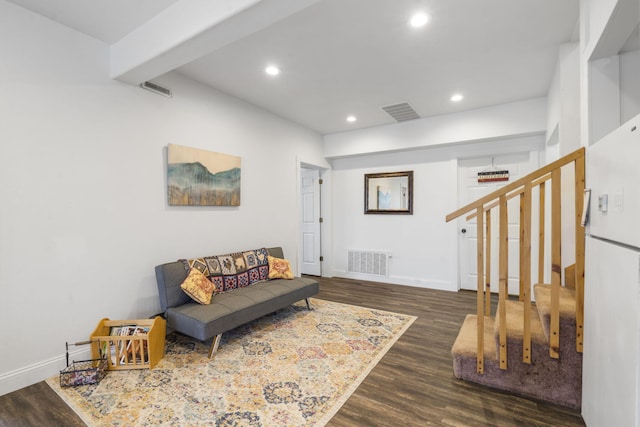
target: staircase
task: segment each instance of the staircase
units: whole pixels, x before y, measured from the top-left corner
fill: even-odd
[[[454,374],[457,378],[540,400],[576,409],[581,408],[583,311],[584,291],[584,231],[581,225],[584,188],[584,149],[580,149],[448,215],[447,222],[470,213],[465,219],[477,218],[478,236],[477,246],[478,286],[477,313],[467,315],[452,349]],[[507,200],[520,198],[520,246],[519,255],[520,291],[517,297],[507,296],[508,259],[507,242]],[[575,233],[575,263],[565,269],[565,284],[561,285],[562,260],[561,255],[562,205],[568,199],[574,204],[575,213],[571,225]],[[499,294],[495,317],[491,317],[491,267],[489,254],[491,250],[491,212],[497,210],[499,215]],[[537,265],[537,283],[544,283],[545,271],[550,271],[551,283],[532,286],[535,303],[531,303],[532,259]],[[561,175],[568,167],[573,174],[572,197],[567,197],[566,188],[562,188]],[[532,197],[538,195],[539,223],[532,227]],[[531,254],[531,242],[538,238],[539,253]],[[545,238],[550,235],[551,254],[545,254]],[[551,188],[550,198],[545,191],[550,182]]]

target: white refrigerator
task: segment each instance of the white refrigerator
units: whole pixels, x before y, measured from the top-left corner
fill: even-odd
[[[586,186],[590,191],[589,216],[586,231],[585,302],[582,415],[588,427],[623,426],[640,427],[640,114],[588,148],[586,154]]]

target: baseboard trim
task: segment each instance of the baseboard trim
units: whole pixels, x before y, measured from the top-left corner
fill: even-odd
[[[383,277],[356,273],[351,273],[344,270],[333,270],[333,277],[336,277],[375,282],[423,288],[439,290],[451,291],[455,292],[458,291],[457,286],[448,281],[430,280],[424,280],[412,277],[394,276]]]
[[[59,374],[60,371],[66,367],[66,355],[62,355],[26,366],[15,370],[0,374],[0,396],[20,389],[44,380],[49,377]],[[91,358],[91,354],[90,349],[79,349],[81,350],[70,351],[69,354],[70,361],[75,360],[85,360]]]

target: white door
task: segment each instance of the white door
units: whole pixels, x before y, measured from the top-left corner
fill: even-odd
[[[320,180],[319,170],[311,169],[301,169],[301,176],[302,224],[302,261],[301,270],[302,274],[321,276],[321,237]]]
[[[464,159],[459,161],[458,178],[458,202],[461,207],[505,185],[518,179],[537,168],[537,156],[526,152],[521,153],[482,158]],[[459,234],[459,265],[460,289],[477,290],[477,223],[475,219],[466,222],[466,215],[458,221]],[[508,294],[519,295],[519,199],[515,198],[508,202],[508,227],[509,241],[508,284]],[[499,208],[495,208],[492,212],[491,219],[491,265],[490,280],[492,292],[498,292],[499,288],[498,266]],[[478,172],[486,172],[493,170],[509,170],[509,181],[478,183]]]

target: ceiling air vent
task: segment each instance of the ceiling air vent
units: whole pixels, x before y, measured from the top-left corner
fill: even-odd
[[[155,83],[147,81],[144,82],[140,84],[142,88],[158,94],[167,97],[172,97],[172,93],[170,89],[161,86]]]
[[[395,120],[398,122],[402,122],[419,118],[421,117],[418,114],[408,102],[401,103],[382,107],[380,108],[391,116]]]

